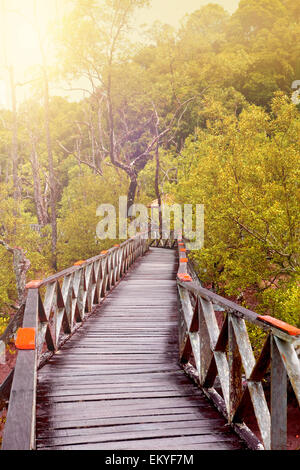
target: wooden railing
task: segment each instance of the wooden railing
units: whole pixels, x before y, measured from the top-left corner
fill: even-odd
[[[27,285],[28,293],[24,312],[23,327],[18,332],[16,346],[20,348],[16,362],[3,438],[2,449],[7,450],[29,450],[35,448],[35,426],[37,369],[43,365],[64,343],[78,328],[89,315],[94,307],[100,303],[106,295],[119,281],[136,259],[147,251],[149,244],[149,240],[144,238],[143,234],[140,234],[104,252],[99,255],[85,261],[79,261],[72,267],[41,281],[32,281]]]
[[[228,300],[206,289],[202,288],[187,257],[185,244],[182,240],[178,242],[179,258],[179,266],[177,278],[179,305],[179,361],[185,371],[214,403],[238,434],[246,440],[250,448],[280,450],[287,449],[287,387],[288,380],[300,406],[300,363],[296,350],[300,343],[300,330],[292,326],[268,316],[261,316]],[[255,357],[248,334],[249,325],[254,325],[265,332],[266,336],[265,342],[257,359]],[[253,433],[245,422],[252,404],[259,432]],[[266,396],[267,388],[270,395]]]
[[[171,248],[178,246],[179,264],[177,278],[179,314],[179,361],[182,367],[220,411],[239,435],[254,449],[285,449],[287,438],[287,380],[289,382],[300,405],[300,365],[296,350],[300,345],[300,330],[270,317],[263,317],[203,288],[188,259],[184,241],[172,233],[169,237],[158,237],[151,241],[141,234],[87,261],[80,261],[70,268],[41,281],[32,281],[27,285],[28,293],[21,332],[36,332],[32,346],[22,344],[22,334],[19,342],[29,349],[19,349],[13,380],[6,423],[4,431],[2,449],[35,449],[35,414],[37,371],[64,343],[81,325],[95,306],[101,303],[105,296],[119,281],[136,259],[145,253],[150,245],[158,247]],[[247,330],[248,325],[254,325],[266,333],[265,343],[256,361]],[[252,403],[261,439],[243,422]],[[270,404],[265,393],[265,382],[270,384]]]
[[[179,236],[180,238],[180,233],[174,232],[173,230],[169,232],[164,232],[163,230],[160,234],[160,230],[155,230],[149,233],[150,239],[151,237],[150,246],[154,247],[163,248],[169,248],[173,249],[173,248],[177,247],[177,240]]]

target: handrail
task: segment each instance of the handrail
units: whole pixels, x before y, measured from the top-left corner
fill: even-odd
[[[83,323],[96,305],[100,304],[107,294],[120,280],[137,258],[143,255],[149,247],[149,240],[141,233],[134,237],[90,259],[77,262],[74,266],[47,278],[43,280],[29,282],[26,287],[28,291],[23,320],[23,327],[18,332],[16,344],[19,348],[11,390],[8,411],[4,430],[2,446],[2,450],[31,450],[35,448],[35,426],[37,371],[65,342]]]
[[[161,231],[161,232],[157,229],[158,230],[151,231],[150,235],[152,239],[150,243],[150,246],[154,247],[165,248],[169,248],[174,249],[177,245],[177,240],[179,236],[180,238],[180,233],[175,232],[174,230],[168,231]]]
[[[286,449],[287,443],[287,380],[289,380],[300,407],[300,362],[295,348],[300,345],[300,330],[290,325],[268,316],[261,316],[222,297],[201,286],[194,273],[191,264],[188,260],[184,240],[178,242],[179,262],[177,280],[179,303],[179,361],[184,370],[196,383],[221,412],[239,435],[247,442],[249,447],[254,449],[281,450]],[[246,328],[248,324],[254,325],[267,332],[267,337],[259,357],[256,361]],[[247,410],[252,403],[261,437],[260,441],[244,422]],[[268,404],[262,385],[270,367],[270,404]],[[221,305],[224,315],[221,325],[216,313]]]
[[[77,262],[74,266],[41,281],[33,281],[28,284],[28,296],[26,301],[22,331],[35,331],[34,349],[19,350],[16,364],[3,440],[2,449],[30,450],[35,448],[35,415],[37,371],[64,343],[77,329],[106,295],[119,281],[135,260],[146,252],[149,246],[172,248],[178,245],[179,261],[177,281],[179,304],[179,361],[182,367],[223,414],[234,429],[253,449],[286,449],[287,436],[287,380],[288,378],[300,406],[300,363],[295,348],[300,345],[300,330],[287,324],[267,316],[261,316],[202,287],[188,259],[184,241],[171,233],[169,237],[155,237],[154,242],[140,234],[88,260]],[[246,328],[248,324],[257,326],[268,335],[259,357],[256,361]],[[244,422],[247,408],[252,404],[261,436],[261,442]],[[271,402],[269,407],[262,384],[270,367]],[[216,313],[221,307],[225,316],[221,325]]]

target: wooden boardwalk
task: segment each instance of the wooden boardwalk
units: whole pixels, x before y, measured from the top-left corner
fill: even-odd
[[[175,250],[153,248],[136,262],[119,285],[109,294],[101,306],[95,310],[91,317],[52,358],[38,373],[36,436],[37,449],[79,450],[84,449],[123,450],[155,449],[199,450],[214,449],[219,450],[245,449],[244,445],[202,393],[186,376],[178,364],[178,330],[176,281],[177,263]]]

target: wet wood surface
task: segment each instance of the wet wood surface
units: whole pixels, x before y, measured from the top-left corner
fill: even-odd
[[[175,250],[152,248],[146,255],[137,261],[121,282],[107,297],[101,306],[97,308],[89,319],[38,373],[36,433],[37,449],[48,449],[101,449],[105,450],[174,449],[182,450],[189,449],[199,450],[210,449],[221,450],[244,449],[244,446],[198,388],[188,379],[178,364],[178,341],[176,281],[177,263]]]

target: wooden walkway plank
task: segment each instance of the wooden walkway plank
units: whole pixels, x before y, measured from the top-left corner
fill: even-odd
[[[244,445],[228,426],[198,388],[193,385],[178,365],[178,341],[176,276],[177,270],[176,251],[152,247],[146,255],[139,259],[121,282],[107,297],[101,306],[97,308],[90,318],[38,373],[36,434],[38,449],[86,449],[120,450],[157,449],[210,449],[221,450],[244,449]]]

